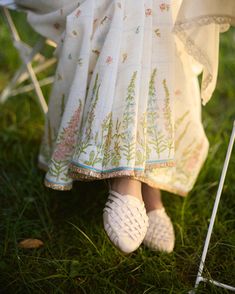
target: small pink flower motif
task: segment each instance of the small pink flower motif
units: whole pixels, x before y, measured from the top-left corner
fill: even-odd
[[[59,23],[54,23],[53,25],[56,30],[59,30],[61,26],[60,25]]]
[[[148,8],[145,10],[145,15],[147,16],[151,16],[152,14],[152,9]]]
[[[79,17],[80,13],[81,15],[81,11],[82,10],[78,9],[75,15],[77,17]]]
[[[182,94],[182,93],[180,89],[176,89],[178,90],[175,90],[175,95],[178,96]]]
[[[64,160],[65,155],[67,152],[67,148],[63,145],[61,145],[55,152],[53,156],[54,159],[58,161]]]
[[[55,151],[53,155],[54,160],[58,161],[62,161],[67,159],[71,154],[73,151],[75,147],[76,139],[76,129],[80,119],[81,107],[81,103],[78,108],[74,113],[69,122],[67,127],[65,128],[64,129],[61,137],[55,149]]]
[[[161,3],[160,6],[159,5],[161,11],[163,12],[164,11],[168,11],[170,7],[170,5],[165,3]]]
[[[198,143],[195,148],[191,157],[189,157],[186,163],[186,168],[187,170],[191,170],[195,167],[198,162],[199,158],[201,148],[202,150],[203,145],[203,141],[202,141]]]
[[[192,157],[187,161],[186,166],[186,167],[188,170],[192,170],[197,163],[198,161],[198,156],[194,156],[196,157]]]
[[[106,60],[107,65],[108,64],[112,63],[113,59],[111,56],[108,56]]]

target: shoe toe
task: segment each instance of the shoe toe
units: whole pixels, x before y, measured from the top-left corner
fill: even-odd
[[[116,198],[110,195],[103,211],[103,220],[104,228],[111,242],[122,252],[126,254],[130,253],[136,250],[141,244],[147,231],[148,219],[144,205],[140,201],[135,199],[133,196],[127,195],[125,197],[121,196]],[[117,192],[114,194],[118,196]]]
[[[153,240],[146,244],[148,244],[148,245],[152,250],[165,252],[170,253],[173,251],[174,247],[174,235],[172,234],[168,234],[168,236],[162,237],[161,235],[157,237],[152,239]]]
[[[151,249],[157,251],[161,251],[169,253],[173,251],[175,242],[175,238],[174,229],[171,221],[169,217],[166,213],[164,209],[160,210],[151,211],[149,214],[148,212],[149,220],[149,226],[147,232],[143,241],[144,244]]]
[[[134,251],[140,246],[141,242],[137,242],[127,236],[122,236],[124,237],[119,237],[118,242],[118,246],[119,248],[122,252],[127,254],[132,252]]]

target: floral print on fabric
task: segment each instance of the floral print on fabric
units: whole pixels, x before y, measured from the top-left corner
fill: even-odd
[[[58,58],[58,63],[42,140],[39,157],[39,166],[46,170],[45,185],[53,189],[70,190],[74,180],[92,180],[123,176],[138,179],[152,186],[184,196],[191,190],[207,155],[209,144],[204,132],[201,120],[201,109],[197,78],[186,52],[181,52],[177,49],[175,37],[172,32],[174,20],[174,1],[149,0],[105,0],[61,1],[47,0],[46,10],[37,9],[34,2],[32,11],[28,15],[29,22],[41,34],[54,40],[57,44],[55,54]],[[27,2],[30,7],[30,0],[19,0]],[[42,8],[45,0],[40,0]]]

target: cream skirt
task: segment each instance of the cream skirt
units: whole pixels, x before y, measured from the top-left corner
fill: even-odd
[[[143,0],[85,0],[81,1],[67,0],[18,0],[19,3],[29,8],[28,20],[35,30],[57,43],[55,54],[59,59],[49,103],[49,109],[46,119],[39,157],[39,166],[46,170],[45,186],[59,190],[70,190],[74,180],[91,181],[125,176],[142,181],[154,187],[184,196],[192,189],[208,154],[209,144],[201,120],[201,98],[197,76],[202,69],[187,52],[184,46],[172,32],[174,24],[181,1]]]

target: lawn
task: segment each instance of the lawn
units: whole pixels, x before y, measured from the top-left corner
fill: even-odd
[[[210,145],[209,155],[191,193],[185,198],[163,191],[163,199],[167,210],[172,218],[176,234],[175,252],[169,254],[153,252],[142,246],[129,256],[124,256],[111,245],[104,232],[102,221],[102,212],[107,196],[107,187],[105,181],[83,182],[76,182],[72,191],[61,192],[48,189],[43,184],[44,173],[37,168],[37,156],[43,130],[43,117],[35,100],[33,92],[9,98],[0,108],[0,203],[1,207],[0,220],[0,293],[48,293],[92,293],[101,294],[123,293],[134,294],[145,293],[187,293],[193,287],[196,275],[223,164],[225,157],[235,115],[235,31],[231,30],[222,36],[221,49],[220,68],[217,88],[211,100],[202,110],[203,123]],[[205,267],[205,275],[227,284],[234,284],[235,277],[235,156],[234,149],[231,159],[217,216]],[[0,19],[0,91],[6,85],[20,63],[16,51],[12,46],[8,31]],[[33,43],[37,36],[26,24],[24,17],[14,16],[21,29],[23,38]],[[18,246],[19,242],[26,238],[39,238],[45,245],[37,249],[23,249]],[[197,293],[229,293],[231,292],[209,285],[201,284]],[[47,86],[42,89],[48,98],[50,86]],[[46,48],[45,54],[49,54],[51,49]]]

